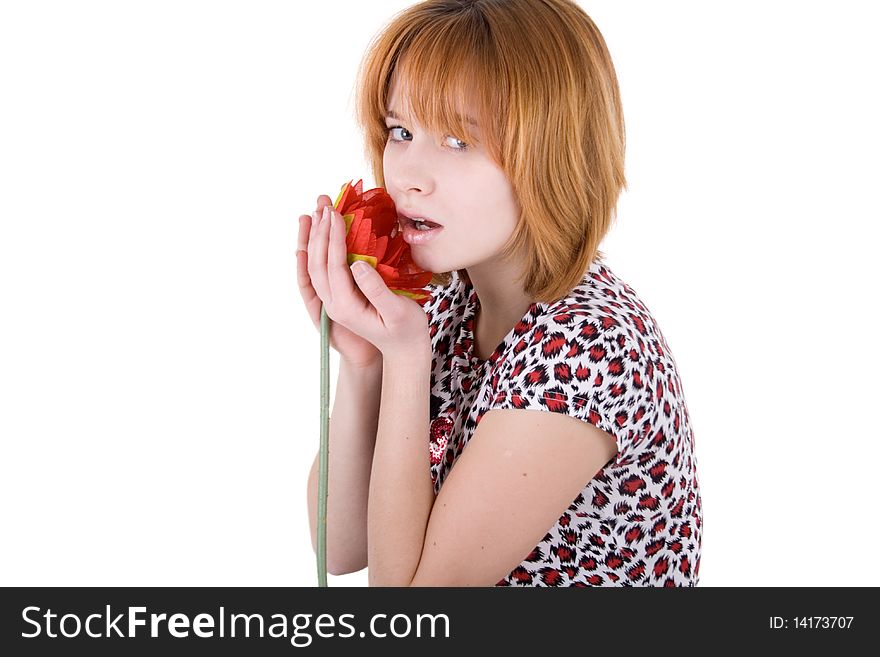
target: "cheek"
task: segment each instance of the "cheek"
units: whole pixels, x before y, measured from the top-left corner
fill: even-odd
[[[390,143],[386,142],[383,152],[382,163],[383,161],[383,168],[393,170],[395,161],[394,152],[392,147]]]
[[[464,227],[464,230],[456,235],[456,239],[460,240],[461,248],[472,255],[478,254],[486,257],[493,256],[506,244],[513,234],[516,223],[508,218],[497,215],[487,215],[483,220]]]
[[[384,177],[386,178],[386,184],[389,172],[389,152],[386,144],[386,147],[383,153],[383,158],[382,160]]]

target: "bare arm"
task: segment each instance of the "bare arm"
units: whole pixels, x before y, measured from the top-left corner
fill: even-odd
[[[327,504],[327,568],[331,574],[338,575],[359,571],[367,566],[367,509],[371,471],[378,424],[382,382],[382,358],[376,364],[363,367],[341,362],[329,427],[328,495]],[[317,511],[318,455],[317,453],[309,475],[307,497],[313,550],[317,553]]]
[[[423,550],[427,524],[435,499],[426,452],[426,437],[429,432],[431,351],[429,344],[420,349],[409,350],[402,356],[389,356],[384,358],[381,406],[369,498],[369,586],[410,586],[418,567]]]

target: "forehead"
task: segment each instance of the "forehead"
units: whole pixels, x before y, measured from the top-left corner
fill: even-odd
[[[385,111],[386,117],[397,119],[411,119],[408,115],[408,101],[410,101],[409,88],[404,84],[398,84],[397,75],[395,74],[390,82],[388,99]],[[478,123],[474,117],[473,106],[471,102],[466,102],[463,107],[453,107],[453,114],[463,117],[469,124],[476,128],[478,127]]]

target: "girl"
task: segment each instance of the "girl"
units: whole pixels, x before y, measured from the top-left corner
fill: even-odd
[[[624,125],[616,76],[605,42],[591,19],[571,0],[427,0],[398,14],[369,46],[359,73],[357,109],[375,179],[392,197],[416,264],[435,274],[425,306],[391,292],[370,265],[346,266],[345,225],[326,195],[318,198],[318,212],[300,217],[298,275],[302,297],[317,328],[322,303],[331,319],[331,342],[340,355],[340,369],[331,421],[327,534],[329,572],[339,575],[367,567],[370,586],[695,586],[699,580],[701,508],[693,435],[676,365],[658,325],[635,291],[611,271],[597,247],[610,228],[624,179]],[[316,542],[317,456],[307,489],[314,546]]]

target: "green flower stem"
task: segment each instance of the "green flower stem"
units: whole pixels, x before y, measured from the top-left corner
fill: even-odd
[[[325,309],[322,304],[321,313],[321,384],[320,399],[320,437],[317,521],[317,566],[319,587],[327,587],[326,546],[326,534],[328,478],[329,444],[329,327],[330,321]]]

